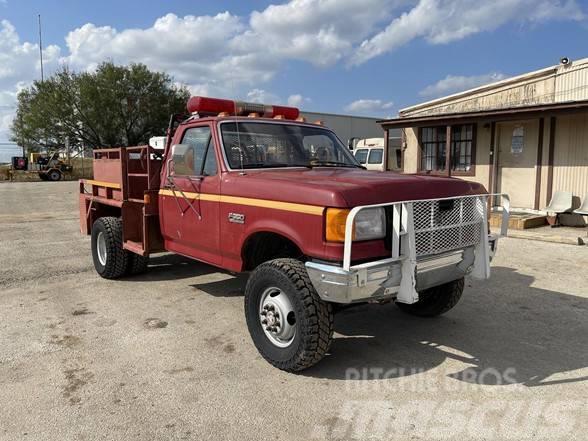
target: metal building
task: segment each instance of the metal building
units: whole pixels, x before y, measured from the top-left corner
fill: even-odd
[[[504,192],[510,194],[512,206],[516,208],[538,210],[546,207],[555,191],[570,191],[578,200],[588,194],[588,58],[574,61],[563,58],[560,64],[431,101],[415,105],[401,110],[398,118],[380,121],[386,131],[401,129],[403,136],[403,172],[418,173],[458,177],[482,183],[491,192]]]
[[[325,126],[333,130],[344,143],[349,144],[349,141],[354,139],[377,138],[384,138],[384,132],[381,126],[378,122],[381,118],[324,113],[301,111],[301,115],[309,122],[322,121]],[[400,136],[400,130],[391,132],[391,136]]]

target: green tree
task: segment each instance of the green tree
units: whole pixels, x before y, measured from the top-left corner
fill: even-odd
[[[151,71],[144,65],[117,66],[110,62],[104,62],[93,72],[76,73],[65,67],[43,82],[37,81],[19,93],[17,112],[12,125],[12,139],[29,149],[43,147],[51,149],[63,146],[68,138],[71,147],[84,146],[94,148],[146,144],[150,137],[164,135],[170,114],[184,111],[189,94],[186,88],[175,85],[167,74]]]

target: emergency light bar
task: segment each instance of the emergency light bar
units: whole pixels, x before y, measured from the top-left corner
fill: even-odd
[[[280,117],[291,120],[296,120],[300,113],[298,108],[284,106],[270,105],[229,100],[224,99],[195,96],[190,98],[187,104],[188,113],[209,114],[218,115],[216,114],[225,113],[232,116],[247,116],[251,114],[256,114],[261,117],[270,118]]]

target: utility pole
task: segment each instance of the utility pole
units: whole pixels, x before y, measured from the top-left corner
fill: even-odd
[[[39,41],[39,47],[40,61],[41,79],[41,83],[45,82],[44,81],[44,76],[43,59],[42,38],[41,16],[42,15],[38,14],[38,19]],[[46,146],[45,148],[47,149],[48,142],[47,137],[45,132],[45,138]]]
[[[26,158],[26,152],[25,141],[23,137],[21,135],[20,141],[22,149],[22,156]],[[20,126],[21,133],[22,133],[23,123],[22,118],[22,114],[19,112],[18,114]]]
[[[45,81],[44,80],[43,58],[42,39],[41,20],[41,16],[42,15],[38,14],[38,19],[39,39],[39,46],[40,60],[41,78],[41,82]]]

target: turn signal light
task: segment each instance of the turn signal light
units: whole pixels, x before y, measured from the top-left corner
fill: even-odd
[[[349,209],[328,208],[326,212],[326,240],[330,242],[345,242],[345,230],[347,217],[350,211]]]

